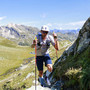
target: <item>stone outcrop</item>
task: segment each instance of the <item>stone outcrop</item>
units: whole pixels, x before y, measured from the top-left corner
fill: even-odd
[[[83,52],[83,49],[84,51],[86,47],[87,48],[90,44],[90,18],[88,18],[88,19],[82,28],[79,32],[78,38],[76,40],[73,44],[73,45],[68,48],[63,52],[62,56],[58,59],[54,65],[55,66],[61,61],[65,60],[67,56],[71,55],[75,55],[77,52],[79,54]]]
[[[71,45],[73,46],[71,46],[64,51],[62,55],[55,63],[53,67],[54,68],[52,73],[51,73],[49,77],[52,84],[52,86],[54,82],[55,84],[57,80],[58,81],[57,77],[54,77],[56,73],[57,74],[56,72],[59,70],[60,71],[61,69],[62,71],[63,61],[64,63],[67,59],[67,58],[71,56],[72,57],[76,56],[77,54],[79,58],[79,55],[85,51],[89,46],[90,48],[90,16],[87,21],[85,23],[82,28],[79,32],[78,37],[74,43]],[[55,76],[60,76],[59,77],[59,78],[65,74],[61,75],[61,73],[59,72],[57,73],[59,74]],[[62,67],[61,65],[62,62]],[[77,66],[79,66],[78,64]]]

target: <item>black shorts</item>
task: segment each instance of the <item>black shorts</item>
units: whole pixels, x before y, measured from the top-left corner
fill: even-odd
[[[52,64],[51,58],[50,58],[49,54],[47,54],[43,56],[38,56],[36,57],[36,61],[37,67],[39,71],[43,71],[43,62],[45,62],[45,66],[47,66],[47,64]]]

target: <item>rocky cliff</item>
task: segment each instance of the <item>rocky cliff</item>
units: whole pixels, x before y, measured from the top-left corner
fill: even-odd
[[[52,87],[57,87],[58,89],[59,90],[62,88],[66,90],[86,90],[90,89],[90,74],[89,76],[90,72],[90,16],[87,21],[85,23],[82,28],[79,32],[78,38],[76,40],[73,44],[73,45],[68,48],[64,51],[62,55],[55,63],[53,67],[53,71],[49,76],[50,80],[52,84]]]

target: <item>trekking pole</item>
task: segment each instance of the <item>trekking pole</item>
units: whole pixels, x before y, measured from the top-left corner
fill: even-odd
[[[35,45],[35,90],[37,90],[36,83],[36,75],[37,77],[36,68],[36,58],[37,52],[36,43]],[[37,37],[35,37],[35,40],[37,40]]]
[[[58,60],[57,48],[56,51],[56,56]],[[55,47],[56,49],[56,44],[55,39],[54,37]],[[54,35],[54,32],[53,33]]]
[[[57,59],[58,59],[57,49],[56,51],[56,55]]]
[[[58,59],[57,49],[56,51],[56,55],[57,59]],[[62,80],[60,77],[60,82]],[[55,38],[54,41],[55,43]],[[56,48],[56,43],[55,46]],[[60,89],[61,90],[61,86]],[[53,33],[54,35],[54,32]],[[61,84],[62,84],[62,83],[61,82]]]

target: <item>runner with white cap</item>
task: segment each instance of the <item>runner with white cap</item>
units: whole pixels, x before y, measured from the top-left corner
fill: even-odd
[[[57,40],[57,36],[56,33],[53,33],[53,36],[49,35],[48,36],[49,28],[45,25],[44,24],[41,28],[40,33],[41,31],[41,33],[37,35],[36,34],[37,40],[34,39],[32,44],[31,47],[34,48],[36,44],[37,51],[36,49],[37,53],[36,58],[36,62],[39,73],[39,80],[42,86],[44,86],[43,71],[43,62],[45,62],[45,66],[46,66],[49,72],[52,72],[52,63],[51,58],[50,58],[48,49],[50,48],[50,43],[53,45],[56,50],[59,50],[59,44]],[[48,79],[49,78],[45,78],[48,80],[46,80],[48,85],[50,85],[50,83]]]

